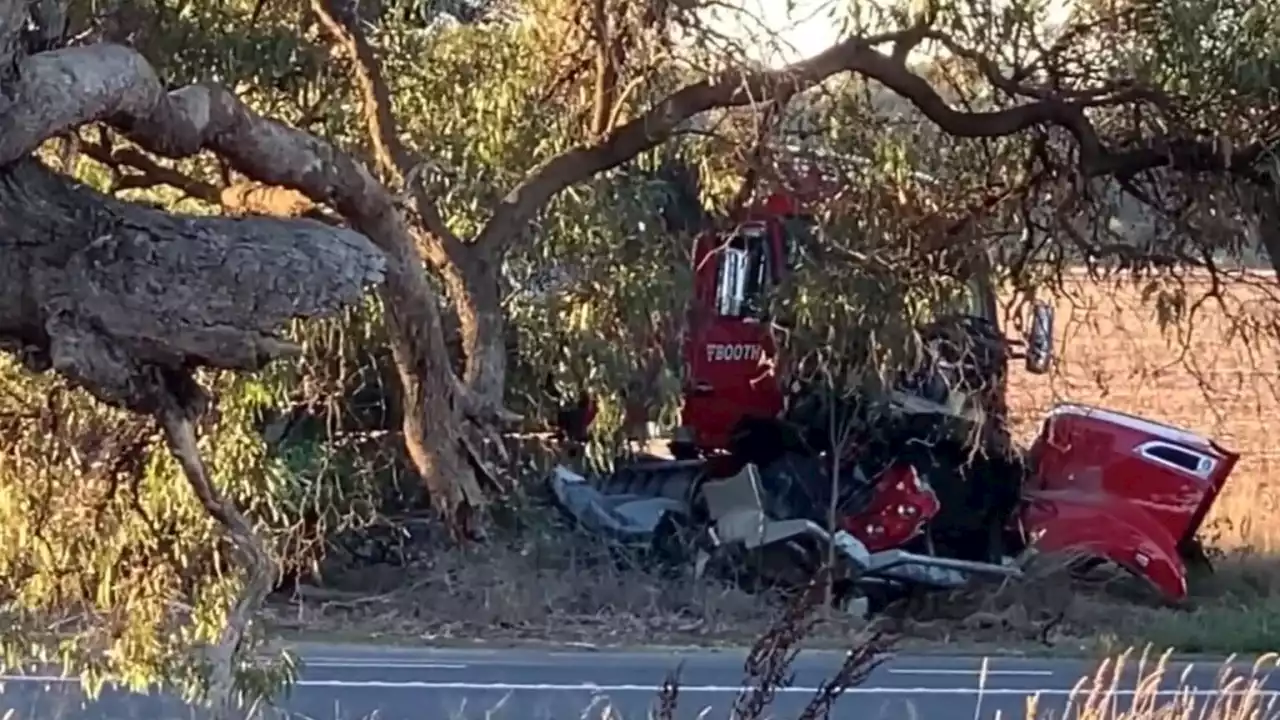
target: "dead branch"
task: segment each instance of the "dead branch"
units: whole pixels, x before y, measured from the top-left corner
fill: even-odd
[[[893,644],[888,636],[878,633],[858,643],[853,649],[848,651],[840,667],[834,675],[822,683],[799,716],[797,720],[824,720],[830,717],[830,713],[836,701],[849,689],[864,684],[874,670],[887,660],[887,654]]]
[[[299,191],[249,182],[239,182],[217,185],[203,181],[160,163],[134,147],[109,145],[100,143],[80,142],[79,148],[85,155],[123,174],[113,189],[117,191],[128,189],[146,189],[161,186],[168,186],[183,192],[185,196],[218,206],[231,215],[257,215],[287,218],[308,218],[335,225],[340,223]]]
[[[817,623],[814,611],[825,599],[825,588],[830,575],[830,570],[825,568],[816,574],[807,587],[788,604],[784,612],[758,640],[751,648],[745,661],[743,689],[734,700],[731,717],[743,720],[761,717],[765,709],[772,704],[778,692],[790,686],[793,680],[792,666],[801,649],[801,643]]]
[[[100,143],[81,142],[79,148],[83,153],[96,161],[113,169],[119,169],[126,166],[136,171],[146,184],[134,187],[154,187],[160,185],[166,185],[179,190],[189,197],[217,205],[221,200],[221,190],[218,186],[198,180],[171,168],[165,167],[137,149],[129,147],[109,147]]]

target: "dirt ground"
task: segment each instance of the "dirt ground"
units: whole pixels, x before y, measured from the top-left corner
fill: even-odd
[[[428,544],[404,566],[374,566],[337,576],[323,589],[307,585],[272,599],[268,620],[276,630],[313,639],[374,641],[395,644],[580,644],[596,646],[744,646],[758,638],[784,609],[783,597],[749,594],[723,583],[655,569],[601,549],[598,543],[566,529],[530,526],[486,546],[461,549]],[[1021,581],[917,599],[872,623],[902,637],[906,646],[929,649],[1003,651],[1026,654],[1105,653],[1150,643],[1154,648],[1207,653],[1268,652],[1280,646],[1280,573],[1274,560],[1254,555],[1233,555],[1220,559],[1215,574],[1193,578],[1191,600],[1185,608],[1162,608],[1131,579],[1112,575],[1086,582],[1071,580],[1049,559]],[[807,643],[816,647],[845,648],[870,629],[865,621],[831,609]]]

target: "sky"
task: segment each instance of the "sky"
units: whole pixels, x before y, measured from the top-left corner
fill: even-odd
[[[839,0],[794,0],[790,3],[786,0],[739,0],[742,6],[751,14],[760,18],[770,31],[778,35],[785,54],[771,63],[777,65],[795,61],[816,53],[838,41],[840,16],[844,11]]]
[[[756,58],[777,67],[811,56],[840,40],[842,20],[858,2],[881,2],[886,0],[720,0],[725,5],[731,5],[739,9],[741,13],[727,14],[712,19],[712,24],[728,35],[747,41],[756,48]],[[1072,0],[1050,0],[1050,22],[1060,22],[1066,19],[1066,12]]]
[[[775,67],[807,57],[839,40],[838,15],[844,11],[844,0],[727,0],[722,4],[737,7],[741,13],[716,12],[715,16],[708,18],[715,27],[726,34],[744,41],[756,48],[757,59],[765,60]]]

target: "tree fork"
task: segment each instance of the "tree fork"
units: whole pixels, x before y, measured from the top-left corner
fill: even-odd
[[[405,201],[414,208],[420,228],[414,234],[423,257],[444,280],[449,297],[459,319],[463,351],[462,381],[471,395],[470,406],[485,405],[490,408],[485,414],[493,418],[515,416],[502,408],[506,366],[505,329],[497,281],[497,264],[502,258],[465,242],[449,229],[431,200],[416,180],[419,167],[399,137],[389,89],[376,53],[359,27],[350,22],[332,0],[311,0],[311,8],[330,38],[351,63],[351,73],[361,101],[364,124],[372,141],[374,165],[384,180],[401,185]]]

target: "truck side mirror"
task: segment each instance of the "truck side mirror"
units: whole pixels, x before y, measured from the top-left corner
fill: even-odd
[[[1027,336],[1025,357],[1026,369],[1032,374],[1046,374],[1051,367],[1053,356],[1053,332],[1054,308],[1047,302],[1038,299],[1033,305],[1031,321]]]

